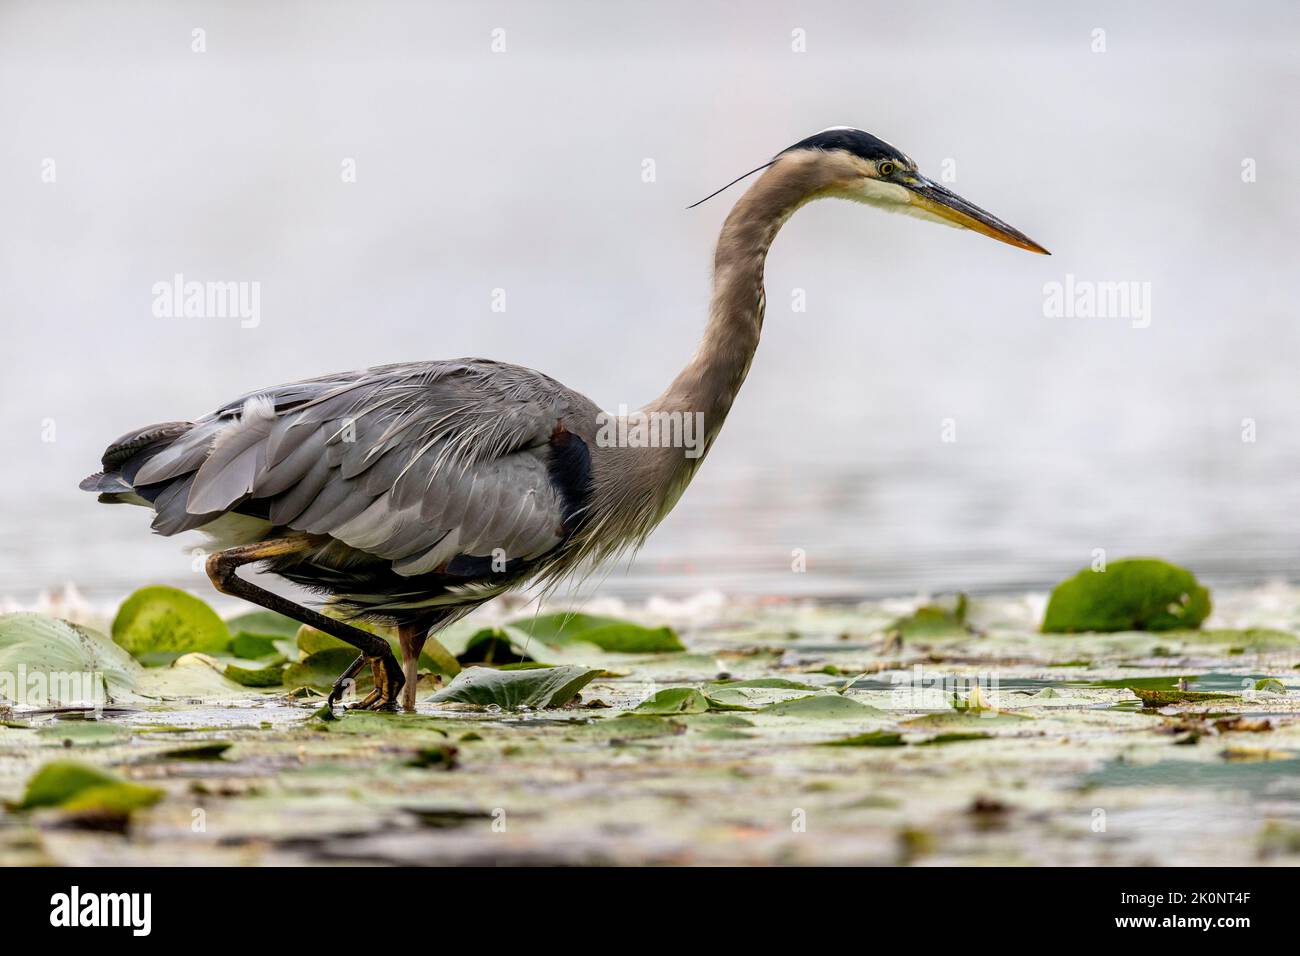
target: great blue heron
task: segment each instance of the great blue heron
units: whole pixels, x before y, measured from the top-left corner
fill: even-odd
[[[961,227],[1040,254],[1047,251],[1018,231],[919,173],[915,161],[887,143],[858,129],[832,127],[779,152],[730,211],[717,242],[708,326],[696,355],[660,396],[638,412],[638,422],[687,417],[703,426],[696,449],[609,439],[625,434],[586,397],[531,369],[483,359],[404,363],[327,376],[252,392],[193,422],[170,422],[131,432],[108,446],[101,471],[80,484],[104,501],[148,505],[155,511],[152,528],[163,536],[198,528],[212,533],[220,545],[205,564],[214,587],[337,636],[361,652],[328,696],[331,708],[349,679],[369,662],[375,689],[358,707],[392,708],[400,690],[405,708],[414,708],[417,660],[429,634],[497,595],[530,581],[554,582],[586,561],[600,561],[642,543],[676,503],[719,431],[752,362],[764,313],[763,262],[778,230],[797,209],[815,198],[838,197]],[[297,604],[240,578],[237,568],[252,563],[323,595],[348,615],[397,625],[403,667],[382,637]]]

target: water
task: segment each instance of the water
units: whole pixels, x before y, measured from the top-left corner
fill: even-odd
[[[897,143],[934,175],[956,168],[955,188],[1054,250],[1042,259],[969,235],[836,202],[802,210],[777,241],[767,270],[769,309],[763,344],[725,431],[694,485],[630,570],[614,569],[602,585],[614,593],[726,591],[847,596],[1042,587],[1106,554],[1157,554],[1189,565],[1213,585],[1300,577],[1300,448],[1295,256],[1300,192],[1289,170],[1300,147],[1295,49],[1300,11],[1283,3],[1253,5],[1250,18],[1215,3],[1096,6],[1085,18],[1015,5],[928,4],[925,12],[847,4],[780,5],[681,4],[634,10],[575,4],[568,16],[502,3],[490,23],[469,6],[402,8],[400,20],[322,4],[308,23],[286,10],[210,10],[207,53],[191,53],[188,26],[134,12],[83,10],[73,27],[41,6],[8,5],[0,16],[0,160],[12,174],[0,178],[0,310],[7,360],[0,382],[0,595],[26,597],[69,580],[104,598],[152,581],[207,589],[183,542],[150,537],[144,512],[99,506],[75,488],[109,439],[143,423],[198,416],[231,396],[271,383],[389,361],[481,354],[540,367],[610,408],[655,396],[690,354],[702,324],[711,244],[735,191],[688,213],[683,207],[785,145],[829,124],[859,124]],[[154,318],[151,287],[174,276],[261,283],[261,320]],[[1151,321],[1046,317],[1043,286],[1066,279],[1151,283]],[[491,54],[489,30],[507,29],[507,53]],[[806,30],[807,53],[790,51],[793,28]],[[1097,25],[1108,31],[1106,53],[1090,50]],[[57,182],[41,182],[44,158],[56,161]],[[356,159],[357,182],[341,182],[345,159]],[[494,289],[506,290],[506,312],[491,311]],[[1257,181],[1242,182],[1242,161],[1254,161]]]

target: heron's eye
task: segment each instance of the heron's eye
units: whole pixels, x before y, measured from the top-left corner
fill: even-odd
[[[897,167],[895,163],[889,161],[885,161],[878,165],[878,174],[881,176],[890,176],[896,171]]]

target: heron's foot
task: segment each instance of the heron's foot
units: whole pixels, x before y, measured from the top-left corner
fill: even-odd
[[[326,706],[332,711],[334,706],[347,690],[354,686],[355,682],[354,678],[366,661],[365,655],[359,655],[345,671],[336,679],[328,696]]]
[[[355,710],[388,711],[396,710],[398,696],[405,683],[405,679],[395,657],[389,654],[384,656],[367,659],[371,666],[374,688],[368,696],[348,709]]]

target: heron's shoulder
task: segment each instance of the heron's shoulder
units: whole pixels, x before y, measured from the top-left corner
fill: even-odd
[[[528,367],[485,358],[467,357],[456,359],[394,363],[328,374],[263,388],[243,394],[223,404],[206,418],[226,418],[238,416],[249,399],[269,400],[278,414],[301,409],[338,397],[364,401],[364,397],[401,392],[414,399],[431,398],[462,392],[485,401],[569,406],[584,410],[593,403],[550,376]]]

